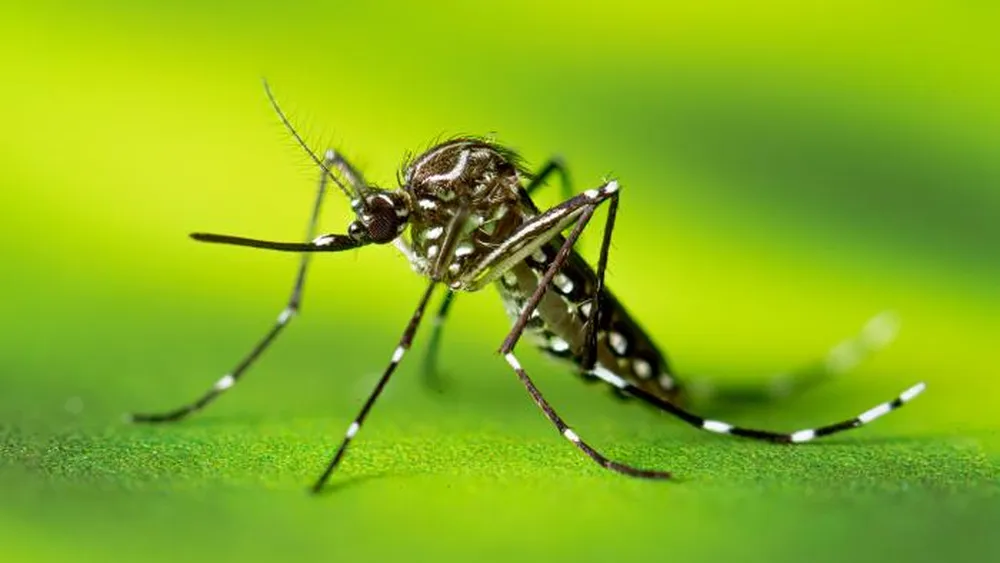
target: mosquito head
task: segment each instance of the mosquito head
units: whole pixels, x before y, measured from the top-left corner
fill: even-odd
[[[298,133],[278,104],[266,80],[263,83],[266,94],[280,120],[294,138],[297,143],[324,172],[322,180],[321,190],[325,190],[328,180],[332,180],[344,195],[351,198],[351,205],[358,218],[349,226],[348,235],[355,243],[366,244],[371,243],[382,244],[390,242],[399,236],[405,229],[409,216],[408,197],[401,191],[392,192],[367,186],[362,178],[354,168],[332,150],[328,150],[321,160]],[[331,168],[335,169],[346,177],[345,183]]]
[[[356,198],[352,199],[351,206],[356,214],[356,220],[351,223],[348,229],[348,235],[356,240],[368,243],[383,244],[390,242],[397,238],[406,228],[410,214],[407,195],[401,190],[391,191],[370,187]]]

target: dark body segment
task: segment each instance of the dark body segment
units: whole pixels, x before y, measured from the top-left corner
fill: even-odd
[[[404,188],[411,199],[410,244],[415,260],[414,267],[420,273],[447,284],[466,279],[468,272],[491,252],[507,240],[523,221],[519,215],[520,175],[512,153],[477,139],[458,139],[438,146],[419,156],[404,169]]]

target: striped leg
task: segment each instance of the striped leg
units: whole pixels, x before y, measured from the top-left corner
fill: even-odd
[[[564,421],[555,411],[543,396],[520,364],[513,352],[509,352],[505,354],[506,361],[515,371],[520,381],[524,384],[532,398],[546,416],[563,436],[598,464],[604,468],[634,477],[653,479],[668,479],[671,475],[667,472],[639,468],[609,459],[581,439]]]
[[[285,306],[268,332],[232,370],[220,378],[211,388],[195,401],[172,410],[160,413],[138,413],[126,415],[129,421],[144,423],[153,423],[177,421],[204,408],[227,390],[233,387],[258,358],[271,344],[300,310],[306,274],[312,253],[303,253],[291,293]],[[354,170],[338,155],[331,150],[325,154],[319,185],[307,229],[306,240],[313,240],[316,235],[318,221],[329,178],[327,170],[330,166],[345,170]],[[354,177],[346,174],[348,178]]]
[[[585,348],[581,364],[582,370],[589,370],[595,366],[597,354],[597,337],[598,327],[602,326],[602,320],[601,316],[604,310],[604,284],[612,236],[618,208],[618,198],[614,197],[610,202],[599,256],[595,289],[593,299],[595,304],[590,309],[586,326]]]
[[[889,344],[894,340],[899,328],[899,319],[892,311],[885,311],[871,318],[857,334],[842,341],[830,349],[823,359],[799,369],[773,376],[764,383],[736,386],[731,384],[718,387],[704,379],[694,379],[687,387],[700,400],[739,403],[770,402],[797,395],[815,386],[849,371]]]
[[[786,443],[801,443],[865,425],[902,406],[922,393],[926,386],[924,382],[917,383],[903,392],[894,399],[880,404],[855,417],[843,421],[814,428],[787,433],[745,428],[717,420],[706,419],[645,391],[635,386],[598,364],[591,374],[607,382],[615,387],[660,409],[682,420],[692,426],[712,432],[771,442]]]
[[[433,322],[431,335],[428,343],[423,365],[424,382],[429,387],[436,390],[442,390],[445,383],[437,369],[437,361],[444,324],[450,309],[457,297],[455,292],[449,291],[442,302]],[[572,186],[568,170],[561,158],[556,157],[549,160],[531,179],[525,190],[529,196],[535,193],[549,178],[554,173],[558,173],[561,180],[561,189],[562,195],[566,200],[572,196]],[[525,200],[530,202],[530,197]]]
[[[609,459],[580,438],[555,411],[543,396],[530,377],[520,364],[513,351],[530,318],[556,274],[565,263],[580,235],[589,222],[597,206],[603,201],[611,199],[612,205],[616,205],[618,194],[618,183],[611,181],[598,190],[587,191],[589,202],[583,205],[584,210],[575,223],[574,228],[564,242],[544,275],[539,281],[536,289],[525,305],[513,327],[501,346],[500,351],[536,404],[562,435],[594,461],[604,468],[634,477],[653,479],[667,479],[671,475],[667,472],[639,468]],[[613,216],[609,213],[610,220],[605,229],[613,226]],[[604,245],[610,240],[605,237]],[[606,256],[606,251],[601,253]]]
[[[549,177],[554,173],[558,173],[561,181],[561,194],[563,199],[568,199],[573,196],[572,184],[569,173],[564,161],[559,157],[554,157],[549,160],[531,179],[525,190],[529,196],[533,194],[541,187],[544,186]]]
[[[319,493],[331,475],[340,462],[353,438],[357,434],[374,404],[384,389],[399,363],[411,345],[416,332],[436,283],[432,281],[429,285],[404,331],[387,367],[358,414],[349,426],[340,445],[324,471],[312,488],[312,492]]]

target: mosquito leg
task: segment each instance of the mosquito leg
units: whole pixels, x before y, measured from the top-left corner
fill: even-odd
[[[509,352],[505,354],[506,361],[515,371],[518,377],[525,386],[534,401],[562,435],[599,465],[607,469],[633,477],[652,479],[668,479],[672,476],[667,472],[639,468],[609,459],[580,438],[564,421],[554,410],[540,392],[520,364],[513,352]]]
[[[437,362],[444,325],[451,307],[457,297],[457,293],[449,291],[446,295],[433,321],[432,330],[423,364],[424,381],[427,386],[436,390],[442,390],[445,383],[437,369]],[[537,173],[533,175],[525,190],[529,196],[535,193],[540,188],[544,186],[549,177],[554,173],[560,175],[561,185],[561,192],[564,199],[569,199],[572,195],[572,185],[568,170],[563,160],[559,157],[554,157],[541,167]]]
[[[312,492],[319,493],[342,459],[350,443],[361,427],[375,402],[378,398],[406,352],[410,347],[436,283],[432,281],[429,285],[403,333],[388,365],[359,413],[349,426],[341,443],[322,474],[312,488]]]
[[[774,442],[799,443],[862,426],[900,407],[920,394],[926,387],[922,382],[907,389],[893,400],[881,404],[853,418],[816,428],[787,433],[741,428],[728,423],[703,418],[649,393],[603,368],[598,376],[621,390],[677,417],[692,425],[709,431]],[[809,372],[804,370],[790,376],[780,376],[772,381],[770,397],[777,395],[776,391],[794,392],[851,369],[871,353],[887,345],[895,336],[899,323],[891,313],[884,313],[869,321],[857,337],[844,341],[832,349],[820,369]],[[602,308],[603,285],[619,198],[613,197],[610,202],[598,265],[595,303],[588,320],[588,331],[581,368],[585,371],[593,372],[596,362],[596,330],[599,325]],[[539,282],[541,289],[550,280],[546,278]]]
[[[604,283],[612,237],[618,206],[618,197],[613,197],[610,202],[604,230],[598,264],[594,297],[594,304],[588,316],[583,359],[580,365],[583,370],[590,371],[596,365],[597,347],[597,334],[602,322],[602,315],[604,311]]]
[[[853,418],[816,428],[787,433],[743,428],[724,422],[702,418],[632,384],[605,369],[601,369],[598,376],[624,392],[673,415],[694,426],[708,431],[773,442],[799,443],[862,426],[900,407],[920,394],[925,388],[925,383],[921,382],[904,391],[894,399],[876,406]],[[858,337],[843,342],[831,351],[819,372],[813,372],[812,378],[804,376],[774,380],[786,385],[785,389],[797,390],[830,376],[839,374],[855,366],[868,354],[888,344],[895,335],[898,323],[891,314],[882,314],[868,322]],[[597,302],[590,315],[587,341],[582,368],[593,373],[596,363],[594,357],[596,351],[595,328],[600,321],[602,288],[617,208],[617,196],[611,199],[598,266],[596,296]],[[538,282],[543,283],[548,283],[548,278]]]
[[[526,192],[529,196],[534,194],[540,187],[544,186],[549,177],[554,173],[559,174],[561,182],[561,192],[563,199],[569,199],[573,195],[571,179],[565,162],[559,157],[555,157],[548,160],[531,179],[525,189]]]
[[[820,360],[792,371],[779,374],[762,383],[739,386],[732,385],[718,386],[704,380],[694,379],[688,387],[698,399],[734,403],[764,403],[789,398],[849,371],[892,342],[898,332],[899,320],[895,314],[887,311],[879,314],[869,320],[858,334],[840,342],[829,350],[825,357]]]
[[[600,189],[588,192],[588,202],[582,204],[583,211],[576,220],[574,227],[544,274],[538,282],[537,287],[525,305],[513,327],[500,348],[500,352],[514,371],[536,404],[562,435],[594,461],[604,468],[634,477],[654,479],[668,479],[671,475],[666,472],[639,468],[609,459],[580,438],[558,414],[543,396],[530,377],[520,364],[513,351],[529,320],[555,275],[564,265],[580,235],[589,222],[598,204],[607,199],[618,200],[618,186],[616,182],[610,182]]]
[[[778,432],[740,427],[726,422],[704,418],[652,394],[612,374],[604,373],[602,378],[623,391],[682,420],[692,426],[715,433],[726,434],[757,440],[782,443],[800,443],[859,427],[871,422],[911,401],[925,390],[926,386],[924,382],[917,383],[904,391],[892,400],[880,404],[855,417],[819,427],[791,432]]]
[[[448,291],[441,303],[433,322],[431,336],[428,344],[423,366],[424,382],[428,387],[439,391],[443,389],[444,383],[437,369],[437,359],[440,347],[440,341],[443,330],[443,326],[450,308],[457,296],[456,292]]]
[[[597,273],[597,283],[593,299],[595,304],[590,309],[587,321],[587,333],[585,338],[582,359],[580,366],[585,373],[592,370],[596,362],[597,348],[597,335],[601,320],[599,316],[603,310],[604,281],[611,239],[617,213],[618,199],[613,197],[609,204],[609,211],[606,219]],[[534,189],[543,184],[547,176],[557,171],[561,175],[563,196],[567,198],[572,196],[571,183],[567,168],[561,158],[556,157],[550,160],[533,179],[527,190],[530,195]]]
[[[154,423],[176,421],[204,408],[220,395],[235,385],[258,358],[271,344],[300,310],[306,274],[312,253],[303,253],[300,262],[291,293],[285,306],[268,332],[232,370],[220,378],[211,388],[195,401],[172,410],[159,413],[137,413],[128,415],[128,419],[133,422]],[[326,167],[335,166],[343,160],[331,150],[325,156],[324,164],[306,233],[306,240],[313,240],[316,234],[319,217],[329,178]]]

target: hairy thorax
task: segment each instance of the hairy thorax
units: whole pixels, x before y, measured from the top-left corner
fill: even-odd
[[[456,288],[457,283],[473,281],[467,275],[519,227],[531,211],[522,206],[520,195],[521,187],[520,172],[512,156],[483,141],[462,139],[440,145],[416,158],[404,171],[404,188],[411,199],[410,237],[413,265],[418,272]]]

